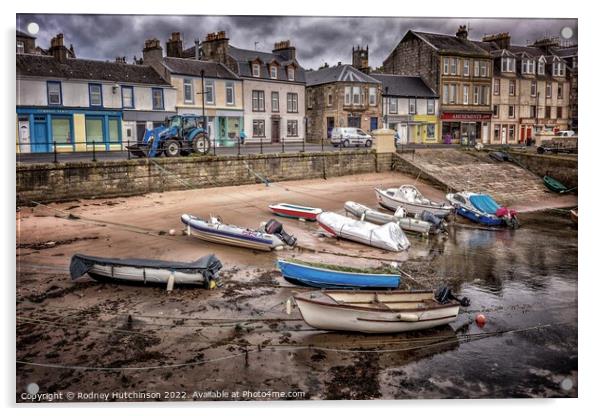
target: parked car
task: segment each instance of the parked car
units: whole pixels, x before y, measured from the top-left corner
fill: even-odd
[[[575,136],[575,132],[572,130],[565,130],[563,131],[558,131],[556,134],[556,136],[565,137],[570,137]]]
[[[371,147],[373,142],[373,137],[361,129],[353,127],[335,127],[332,131],[330,142],[336,147],[340,146],[344,147],[348,147],[352,145],[359,146]]]

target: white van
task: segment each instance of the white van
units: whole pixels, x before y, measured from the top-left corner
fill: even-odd
[[[348,147],[352,145],[359,146],[371,147],[373,142],[373,137],[361,129],[353,127],[336,127],[332,129],[331,138],[331,143],[336,147],[340,145],[343,147]]]
[[[564,131],[558,131],[556,134],[556,136],[565,137],[570,137],[575,136],[575,132],[572,130],[566,130]]]

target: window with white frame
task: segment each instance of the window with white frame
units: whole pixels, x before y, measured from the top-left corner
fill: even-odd
[[[477,60],[474,61],[473,76],[475,77],[479,77],[479,74],[480,62]]]
[[[502,72],[515,72],[515,58],[511,57],[503,57],[501,61],[501,68]]]
[[[205,93],[204,95],[206,104],[215,104],[214,83],[212,80],[208,81],[206,79],[205,84]]]
[[[473,89],[473,103],[474,105],[478,105],[479,103],[479,86],[475,85]]]
[[[389,113],[392,114],[397,114],[398,112],[398,102],[397,98],[393,97],[390,97],[389,100]]]
[[[376,106],[377,102],[376,92],[376,88],[374,87],[370,87],[369,90],[369,105],[372,106]]]
[[[333,96],[331,92],[328,92],[327,99],[327,104],[329,107],[333,105]]]
[[[449,89],[448,84],[443,84],[443,103],[446,104],[449,102]]]
[[[433,99],[428,99],[427,102],[427,114],[431,115],[435,113],[435,100]]]
[[[515,116],[515,106],[513,105],[509,105],[508,108],[508,117],[510,118],[514,118]]]
[[[539,75],[544,75],[545,73],[545,58],[541,57],[538,62],[538,67],[537,71]]]
[[[469,87],[468,85],[464,85],[463,88],[463,105],[468,105],[469,103]]]
[[[121,90],[122,92],[122,106],[125,108],[134,108],[134,96],[133,87],[131,86],[122,86]]]
[[[499,116],[499,106],[497,105],[493,105],[493,117],[496,118]]]
[[[298,94],[296,93],[287,93],[287,112],[290,113],[297,113],[298,111]]]
[[[509,141],[514,141],[515,133],[515,126],[510,124],[508,132]]]
[[[351,99],[352,87],[346,85],[345,90],[344,104],[347,106],[351,105]]]
[[[294,81],[295,79],[295,71],[294,67],[290,66],[287,71],[288,73],[288,80],[290,81]]]
[[[499,95],[500,93],[500,79],[497,79],[497,78],[493,80],[493,94],[495,95]]]
[[[354,85],[353,90],[353,105],[359,105],[361,101],[360,92],[360,87],[355,87]]]
[[[164,110],[164,98],[163,89],[161,88],[152,88],[152,100],[153,110]]]
[[[252,76],[255,77],[260,77],[260,66],[258,63],[254,63],[253,65],[252,63]]]
[[[562,83],[558,83],[557,92],[557,98],[559,99],[563,99],[563,85]]]
[[[252,111],[257,112],[261,112],[265,111],[265,95],[263,90],[252,90]]]
[[[270,68],[270,77],[273,79],[277,79],[278,73],[278,69],[276,65],[271,65]]]
[[[535,61],[532,59],[528,59],[526,58],[522,60],[522,73],[527,74],[534,74],[535,72]]]
[[[488,62],[486,61],[481,61],[480,64],[480,73],[481,77],[487,77],[489,72],[488,70],[489,66]]]
[[[457,58],[451,58],[450,61],[450,71],[452,75],[456,75],[457,73]]]
[[[470,76],[470,62],[468,59],[464,59],[463,62],[463,75],[467,77],[468,76]]]
[[[562,62],[554,62],[553,65],[553,76],[557,76],[561,77],[565,75],[565,64]]]
[[[412,115],[416,114],[416,98],[409,98],[408,101],[408,110],[410,115]]]
[[[93,106],[98,107],[102,106],[102,85],[98,84],[89,84],[89,100],[90,106]]]
[[[25,51],[25,46],[23,41],[17,41],[16,44],[16,53],[19,54],[23,54]]]
[[[277,91],[273,91],[271,94],[271,106],[272,112],[279,112],[279,92]]]
[[[512,79],[513,80],[509,80],[509,95],[511,96],[515,96],[516,90],[516,80]]]
[[[287,136],[290,137],[297,137],[298,135],[298,121],[296,120],[288,120],[287,123]]]
[[[537,95],[537,81],[533,80],[532,82],[531,80],[530,93],[531,97],[536,97]]]
[[[546,98],[551,98],[552,94],[552,83],[550,82],[546,82]]]
[[[234,83],[230,81],[229,81],[225,83],[226,97],[226,104],[229,105],[235,105],[235,92]]]
[[[449,74],[449,59],[448,57],[444,57],[443,60],[443,74],[445,75]]]
[[[265,120],[253,120],[253,129],[252,134],[253,132],[253,137],[261,137],[259,138],[265,137]]]
[[[456,103],[457,95],[456,84],[450,84],[449,101],[450,104],[454,104]]]
[[[489,105],[490,103],[490,87],[488,86],[481,86],[481,97],[480,104],[483,105]]]
[[[189,104],[194,102],[193,82],[191,78],[186,78],[183,80],[184,90],[184,102]]]

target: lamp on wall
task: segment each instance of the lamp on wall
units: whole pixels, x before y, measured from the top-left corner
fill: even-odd
[[[113,84],[112,89],[112,93],[115,94],[116,94],[119,88],[119,84]]]

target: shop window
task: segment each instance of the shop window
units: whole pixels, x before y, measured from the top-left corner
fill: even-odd
[[[86,141],[89,145],[94,143],[100,144],[104,142],[103,126],[103,122],[102,118],[98,118],[86,117],[85,123],[86,133]]]
[[[116,118],[109,118],[109,122],[108,120],[109,126],[109,138],[108,138],[110,143],[120,143],[119,124],[119,120]]]
[[[509,141],[514,141],[515,139],[515,127],[514,125],[510,125],[508,129],[508,133]]]
[[[426,126],[427,138],[430,139],[434,139],[435,137],[435,124],[427,124]]]
[[[71,123],[70,118],[62,117],[53,117],[51,122],[52,132],[52,140],[59,144],[72,144]]]

